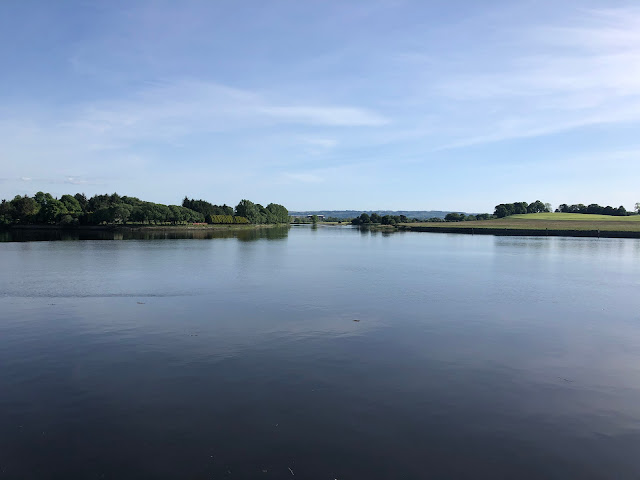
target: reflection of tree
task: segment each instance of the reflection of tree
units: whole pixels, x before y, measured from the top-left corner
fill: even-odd
[[[288,237],[289,226],[278,226],[274,227],[242,230],[237,232],[237,236],[238,240],[248,242],[262,239],[273,240],[277,240],[284,239]]]
[[[279,240],[287,238],[290,226],[286,225],[263,228],[229,228],[212,230],[208,229],[177,229],[173,228],[161,229],[96,228],[62,229],[47,229],[29,228],[0,231],[0,242],[19,241],[87,240],[124,240],[197,239],[203,240],[236,238],[244,243],[262,239],[271,240]]]

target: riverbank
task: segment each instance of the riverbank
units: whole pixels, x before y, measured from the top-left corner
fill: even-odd
[[[251,241],[263,238],[270,239],[286,238],[290,227],[286,225],[197,225],[178,225],[174,226],[166,225],[151,226],[147,225],[116,225],[66,227],[41,225],[17,226],[6,229],[0,229],[0,242],[16,242],[74,240],[149,240],[172,239],[199,239],[236,238],[241,241]]]
[[[640,238],[640,216],[615,217],[599,215],[552,213],[538,214],[516,215],[499,219],[478,221],[435,223],[428,222],[396,225],[398,230],[405,231],[491,235],[516,236],[556,236],[579,237],[628,238]]]
[[[147,231],[152,232],[170,231],[174,232],[185,231],[230,230],[250,230],[264,228],[282,227],[282,224],[264,224],[260,225],[248,224],[194,224],[172,225],[153,225],[127,224],[125,225],[76,225],[72,226],[54,225],[16,225],[0,227],[5,230],[22,231],[67,231],[90,232],[143,232]]]

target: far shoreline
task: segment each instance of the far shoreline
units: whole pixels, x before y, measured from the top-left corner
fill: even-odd
[[[520,236],[530,236],[579,237],[602,238],[640,238],[640,231],[595,230],[545,229],[510,228],[480,227],[456,227],[422,226],[400,225],[396,227],[397,231],[429,232],[430,233],[448,233],[468,235]]]

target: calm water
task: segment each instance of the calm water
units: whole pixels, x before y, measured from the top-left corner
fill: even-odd
[[[640,240],[463,236],[421,233],[376,234],[348,228],[304,227],[226,238],[0,243],[0,479],[373,479],[476,478],[640,479]]]

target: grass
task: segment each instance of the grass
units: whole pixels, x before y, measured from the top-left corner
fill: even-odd
[[[622,216],[599,215],[595,214],[563,213],[536,213],[534,214],[523,214],[513,215],[507,218],[515,219],[538,220],[567,221],[573,220],[586,221],[605,221],[640,222],[640,215]]]
[[[640,215],[627,216],[623,217],[600,215],[560,213],[540,213],[536,214],[515,215],[499,219],[476,221],[454,222],[431,222],[404,224],[403,228],[410,229],[414,226],[419,227],[479,229],[487,228],[496,229],[559,230],[566,231],[577,230],[584,231],[588,230],[597,231],[640,232]]]

